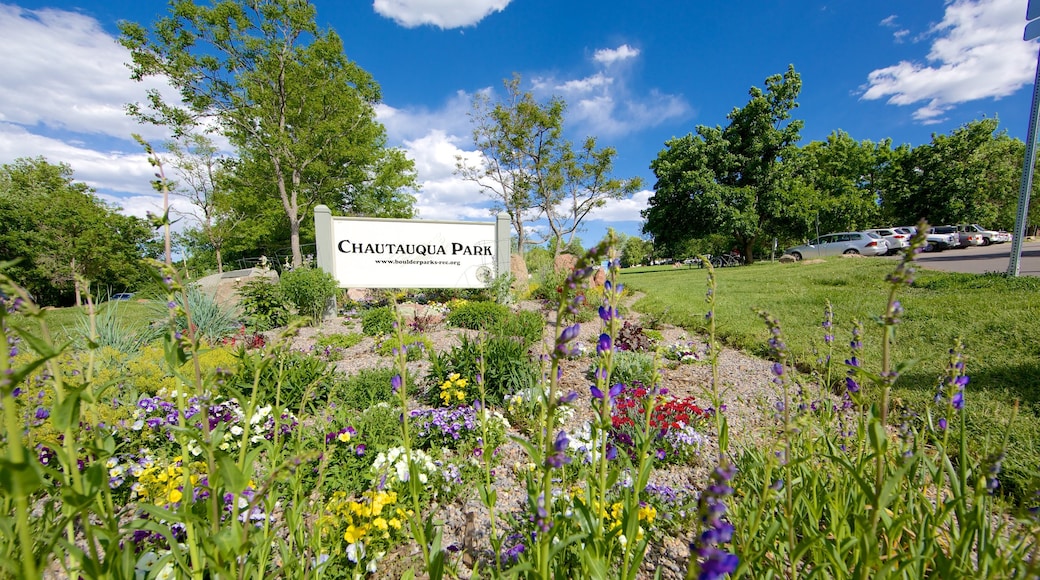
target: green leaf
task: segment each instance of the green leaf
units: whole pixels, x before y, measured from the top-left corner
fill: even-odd
[[[230,456],[221,453],[217,458],[219,478],[228,489],[236,495],[241,494],[248,484],[249,479]]]
[[[31,460],[16,463],[5,457],[0,459],[0,488],[4,493],[13,495],[17,492],[19,496],[26,497],[43,487],[44,482],[38,463]]]

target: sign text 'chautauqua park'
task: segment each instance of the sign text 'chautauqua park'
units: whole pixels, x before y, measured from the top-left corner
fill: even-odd
[[[320,205],[315,208],[316,253],[318,266],[331,273],[341,288],[485,288],[498,274],[509,272],[509,223],[507,214],[500,214],[494,222],[480,222],[333,217],[328,207]]]

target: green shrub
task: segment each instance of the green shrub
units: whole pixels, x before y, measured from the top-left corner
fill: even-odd
[[[508,394],[531,388],[538,381],[540,368],[531,358],[523,341],[512,337],[492,336],[483,343],[483,355],[485,363],[484,375],[486,402],[490,405],[500,405]],[[463,335],[459,345],[444,353],[431,355],[431,366],[426,378],[427,388],[423,398],[432,405],[440,405],[440,384],[454,372],[473,382],[478,370],[477,360],[481,353],[480,341]]]
[[[432,341],[427,337],[420,335],[404,334],[402,337],[403,345],[407,352],[407,360],[412,361],[421,360],[422,356],[425,352],[432,352],[434,347]],[[393,354],[393,349],[399,346],[398,340],[395,335],[391,335],[376,347],[376,353],[385,356],[389,356]]]
[[[478,301],[476,302],[466,302],[451,310],[447,316],[447,322],[454,326],[474,330],[489,329],[503,322],[510,314],[509,308],[501,304],[487,301]]]
[[[537,300],[543,300],[553,303],[557,302],[559,298],[559,294],[556,290],[563,284],[569,272],[560,271],[556,271],[550,266],[540,271],[536,277],[536,284],[531,291],[530,298]]]
[[[355,333],[349,333],[347,334],[332,334],[328,335],[322,334],[318,335],[316,339],[316,346],[320,348],[331,347],[341,349],[348,349],[360,343],[364,338],[363,334]]]
[[[290,313],[289,309],[290,304],[287,300],[280,285],[264,278],[256,278],[239,285],[237,290],[247,327],[257,332],[261,332],[287,325]]]
[[[379,336],[391,334],[393,331],[393,325],[395,321],[395,317],[393,309],[388,306],[384,306],[366,310],[362,314],[362,331],[365,336]]]
[[[331,384],[334,369],[329,363],[318,358],[299,351],[282,352],[277,359],[261,369],[256,387],[258,401],[265,406],[275,404],[277,398],[282,406],[294,410],[306,410],[322,406],[327,402],[329,389],[321,383]],[[247,397],[252,396],[257,359],[251,356],[239,357],[239,365],[235,377],[235,386]]]
[[[397,400],[391,389],[391,379],[398,371],[393,368],[382,368],[380,369],[362,369],[358,373],[338,382],[336,390],[337,394],[337,402],[350,408],[362,410],[383,402],[390,402],[396,404]]]
[[[285,296],[296,308],[298,313],[308,317],[313,324],[317,324],[322,321],[331,300],[336,296],[337,288],[337,283],[331,274],[319,268],[301,267],[283,273],[280,282],[281,289]]]
[[[522,310],[517,312],[511,313],[502,320],[492,329],[492,333],[499,336],[509,336],[521,338],[528,347],[542,340],[545,326],[545,320],[542,314],[538,312]]]
[[[634,351],[615,351],[613,359],[613,368],[609,380],[610,384],[621,383],[629,387],[637,382],[650,388],[656,382],[655,378],[656,374],[654,356],[650,353]],[[594,364],[588,374],[589,378],[594,380],[596,369]]]

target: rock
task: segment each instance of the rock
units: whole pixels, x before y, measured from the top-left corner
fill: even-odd
[[[525,261],[521,255],[517,254],[511,254],[510,259],[510,272],[513,278],[511,289],[515,292],[523,294],[528,290],[529,273]]]
[[[606,279],[606,270],[603,268],[598,268],[594,273],[592,281],[594,286],[603,286]]]
[[[797,261],[793,255],[787,254],[783,254],[778,260],[779,263],[784,264],[793,263]]]
[[[573,270],[577,263],[577,257],[572,254],[561,254],[554,259],[554,269],[557,273],[561,271],[568,272]]]
[[[278,273],[268,268],[255,268],[250,268],[225,272],[221,274],[214,274],[200,279],[195,282],[200,291],[212,297],[216,303],[222,306],[237,306],[240,301],[238,290],[239,284],[244,284],[252,280],[263,279],[273,284],[278,282]]]
[[[348,298],[353,301],[358,302],[364,301],[368,299],[370,294],[369,289],[355,288],[349,288],[346,293]]]

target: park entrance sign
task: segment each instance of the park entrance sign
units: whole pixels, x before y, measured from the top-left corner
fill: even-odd
[[[509,223],[507,214],[500,214],[494,222],[480,222],[333,217],[327,206],[320,205],[315,208],[315,224],[317,265],[332,274],[341,288],[484,288],[498,275],[509,272]]]

